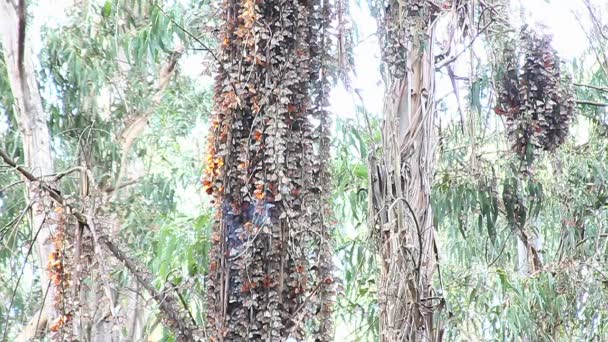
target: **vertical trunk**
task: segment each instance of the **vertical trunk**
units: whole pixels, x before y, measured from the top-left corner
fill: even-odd
[[[146,314],[143,300],[139,294],[141,287],[138,283],[134,282],[133,281],[134,291],[127,294],[127,301],[128,305],[126,308],[126,325],[128,333],[128,341],[141,341],[143,337],[143,332]]]
[[[213,248],[211,256],[208,293],[208,324],[211,341],[271,341],[302,340],[310,327],[316,331],[316,341],[330,340],[330,326],[327,321],[332,293],[331,262],[330,235],[323,219],[328,181],[326,164],[319,159],[328,157],[327,84],[326,79],[328,72],[321,55],[326,52],[324,29],[328,22],[327,3],[318,1],[271,0],[262,2],[253,0],[225,0],[223,7],[222,48],[215,92],[216,114],[211,127],[206,175],[204,186],[207,192],[214,195],[217,217],[212,236]],[[320,127],[315,127],[313,118],[320,121]]]
[[[372,160],[371,170],[376,170],[371,180],[372,196],[370,217],[376,218],[374,224],[380,235],[381,270],[379,292],[381,341],[434,341],[433,312],[438,301],[433,300],[432,279],[436,263],[434,235],[430,197],[434,158],[434,131],[433,127],[434,105],[434,59],[431,51],[433,35],[431,20],[432,15],[428,5],[419,4],[418,11],[410,4],[394,4],[384,12],[384,56],[389,72],[385,97],[382,156],[378,161]]]
[[[537,230],[539,226],[539,218],[532,218],[533,222],[527,224],[522,228],[524,233],[517,235],[517,256],[518,260],[517,265],[517,272],[524,277],[528,276],[535,272],[542,270],[543,261],[540,252],[542,248],[542,241]]]
[[[13,1],[1,1],[0,6],[0,18],[2,33],[2,47],[10,84],[16,105],[15,111],[23,141],[24,157],[24,163],[34,176],[39,177],[54,174],[54,167],[51,155],[51,139],[47,124],[48,116],[44,113],[35,75],[35,71],[29,49],[24,49],[23,63],[19,66],[19,43],[18,29],[20,24],[16,8],[17,4]],[[35,249],[39,262],[41,286],[46,299],[43,303],[41,324],[47,322],[54,324],[58,318],[58,314],[53,304],[58,292],[55,284],[51,281],[47,272],[49,257],[55,250],[51,237],[53,233],[53,226],[47,218],[47,211],[49,207],[50,201],[44,192],[35,184],[29,182],[27,186],[27,194],[28,200],[32,205],[31,215],[32,231],[34,235],[39,231],[35,244]]]

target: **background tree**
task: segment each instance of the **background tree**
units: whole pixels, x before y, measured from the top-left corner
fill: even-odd
[[[10,87],[14,101],[14,115],[21,133],[24,164],[30,169],[35,177],[55,174],[55,169],[51,154],[51,137],[46,123],[48,116],[43,109],[30,52],[25,46],[24,33],[26,22],[24,4],[5,0],[0,6],[0,18],[4,24],[2,30],[2,53]],[[53,243],[53,235],[61,233],[54,230],[58,223],[51,219],[47,219],[47,209],[51,208],[50,198],[35,184],[28,184],[26,197],[31,223],[31,229],[34,234],[35,249],[39,260],[39,269],[44,269],[55,260],[50,260],[51,256],[57,257],[59,253]],[[60,321],[63,315],[60,311],[63,305],[61,292],[62,274],[54,274],[51,269],[48,274],[43,271],[40,278],[45,294],[49,301],[43,301],[39,316],[40,324],[44,326],[48,322],[54,326]],[[64,220],[57,216],[56,220]]]
[[[61,296],[73,313],[54,337],[81,334],[88,340],[176,340],[166,315],[174,312],[189,327],[207,325],[208,276],[219,272],[212,261],[214,210],[199,177],[207,165],[205,140],[214,120],[206,119],[213,106],[213,72],[223,78],[218,60],[250,67],[255,63],[245,57],[226,58],[221,51],[236,46],[248,56],[261,56],[241,39],[223,47],[224,18],[214,2],[114,0],[78,2],[58,1],[49,6],[27,2],[24,60],[31,60],[48,132],[54,173],[41,178],[25,164],[24,141],[19,126],[19,100],[13,96],[5,55],[0,60],[0,136],[3,154],[0,170],[0,333],[6,341],[29,339],[43,318],[40,313],[48,282],[42,279],[64,269],[68,282],[79,278],[79,292],[73,283]],[[433,133],[437,139],[433,171],[427,175],[438,256],[430,283],[433,289],[433,328],[444,341],[473,340],[602,340],[606,333],[606,220],[606,122],[607,83],[604,65],[606,7],[602,1],[511,2],[502,0],[436,2],[432,45],[424,45],[435,57],[433,75],[435,102]],[[312,318],[302,331],[290,320],[281,331],[298,330],[309,337],[324,340],[335,330],[335,341],[378,341],[380,337],[380,278],[383,261],[377,245],[380,230],[370,231],[368,209],[368,178],[379,170],[367,168],[371,155],[382,165],[383,133],[382,96],[384,85],[379,73],[380,51],[373,17],[359,3],[306,3],[278,3],[289,12],[280,29],[275,26],[271,32],[297,32],[296,40],[285,34],[271,54],[281,61],[265,67],[277,73],[296,70],[298,82],[289,84],[290,77],[269,77],[269,85],[295,92],[273,111],[263,104],[257,118],[286,109],[286,156],[297,156],[295,150],[312,141],[312,173],[294,173],[286,159],[283,170],[289,174],[289,191],[300,181],[318,185],[300,191],[315,198],[299,197],[304,210],[284,227],[301,227],[303,222],[332,237],[334,270],[324,257],[325,269],[307,263],[307,292],[286,301],[279,315],[288,321],[293,303],[305,303],[295,316]],[[528,44],[518,36],[523,22],[532,23],[539,17],[550,26],[529,25],[528,30],[541,36],[554,30],[552,45],[561,56],[561,74],[572,76],[578,113],[573,116],[564,142],[552,151],[536,150],[529,175],[522,174],[507,116],[496,111],[500,90],[500,59],[506,45],[524,53]],[[27,186],[50,196],[45,203],[45,221],[65,230],[47,245],[64,252],[50,275],[36,253]],[[525,229],[536,232],[542,264],[525,271],[516,223],[525,214]],[[287,251],[291,257],[324,255],[320,242],[330,239],[311,232],[294,238],[303,248]],[[255,97],[240,87],[247,82],[229,77],[227,92],[235,85],[241,95],[241,107],[225,109],[242,120],[253,107]],[[258,2],[253,29],[242,31],[245,37],[256,36],[263,19],[276,19],[276,11]],[[298,196],[282,194],[282,203],[272,202],[274,213],[296,209]],[[269,73],[258,63],[251,74],[258,94],[269,89],[259,78]],[[523,205],[517,210],[510,209],[504,189],[512,187]],[[268,123],[256,122],[244,130],[266,129],[259,138],[268,147]],[[406,223],[415,227],[403,200],[390,209],[401,212]],[[324,287],[309,296],[329,272],[336,286]],[[38,338],[49,341],[54,320],[41,329]],[[275,196],[271,191],[257,192],[256,184],[242,180],[254,195]],[[576,32],[576,19],[584,30],[576,40],[559,29]],[[74,262],[76,239],[80,230],[81,263]],[[333,139],[318,140],[319,128],[325,126]],[[290,114],[289,103],[309,105]],[[429,37],[402,37],[408,45]],[[320,123],[330,110],[337,119]],[[1,26],[19,36],[19,26],[5,26]],[[238,293],[231,298],[253,297],[252,292]],[[326,215],[320,207],[331,205],[332,215]],[[258,258],[261,248],[244,253]],[[310,127],[294,129],[298,122],[308,122]],[[518,58],[519,80],[525,63]],[[331,15],[312,9],[322,5]],[[348,82],[332,83],[335,75]],[[243,2],[234,3],[244,15]],[[89,222],[98,234],[96,243]],[[26,182],[24,171],[35,180]],[[171,294],[171,300],[154,302]],[[297,56],[306,41],[309,47]],[[330,204],[316,199],[326,196]]]
[[[2,312],[4,338],[13,339],[23,320],[30,320],[30,329],[24,329],[18,338],[28,341],[37,329],[44,335],[50,327],[60,340],[73,336],[88,340],[133,339],[159,332],[156,310],[145,304],[148,299],[158,300],[169,325],[188,331],[191,319],[175,319],[182,306],[176,296],[171,303],[161,298],[168,295],[172,298],[178,289],[164,284],[187,284],[191,292],[177,295],[187,298],[196,293],[198,279],[192,277],[204,269],[206,214],[199,210],[182,213],[175,211],[175,202],[197,188],[195,161],[202,149],[188,149],[182,140],[200,128],[210,98],[204,96],[205,89],[192,82],[190,76],[182,76],[172,81],[180,56],[187,54],[183,47],[196,42],[186,29],[203,32],[199,19],[208,9],[204,4],[169,7],[165,9],[149,3],[108,1],[101,4],[91,3],[76,4],[69,8],[70,15],[56,28],[47,28],[44,34],[40,73],[28,68],[31,92],[42,88],[41,115],[35,122],[49,137],[48,151],[61,172],[46,171],[39,173],[35,165],[31,168],[39,194],[43,197],[47,185],[60,191],[65,204],[56,209],[46,206],[44,211],[36,211],[46,222],[56,224],[65,219],[65,234],[56,234],[46,244],[55,249],[56,269],[47,270],[49,253],[41,253],[41,266],[32,268],[28,261],[29,253],[22,259],[15,258],[15,252],[32,241],[44,242],[36,236],[36,226],[26,234],[20,233],[27,221],[21,219],[28,209],[18,199],[18,183],[3,189],[4,200],[12,206],[2,209],[3,229],[3,265],[12,265],[8,274],[15,274],[12,280],[7,279],[7,310]],[[21,141],[27,142],[28,134],[21,140],[15,133],[17,113],[10,104],[23,97],[2,87],[9,127],[3,148],[10,151],[7,155],[14,158],[24,153]],[[131,255],[126,245],[136,248],[138,256],[148,261],[157,255],[175,255],[169,260],[152,263],[153,276]],[[39,303],[60,304],[61,315],[49,316],[28,302],[35,296]],[[202,302],[192,298],[190,313],[201,313]],[[6,31],[10,44],[2,44],[6,51],[18,44],[10,31]],[[68,214],[53,218],[68,208],[85,216],[75,219]],[[21,278],[37,279],[32,272],[38,272],[40,280],[38,289]],[[59,301],[49,294],[58,284],[62,290]],[[26,39],[26,63],[30,61],[31,39]],[[163,233],[140,238],[146,228]],[[47,274],[59,283],[48,288]],[[3,183],[11,180],[12,169],[7,169]],[[108,255],[119,257],[119,263],[107,262]],[[14,65],[9,59],[5,69],[14,73]],[[175,245],[185,245],[177,255],[173,250]],[[131,274],[121,270],[120,263],[125,263]],[[143,140],[145,149],[138,147],[137,140]],[[137,155],[131,154],[133,145],[137,147]],[[144,288],[151,294],[150,299],[143,294]],[[147,125],[151,134],[142,134]],[[37,163],[44,162],[44,158],[35,158]],[[6,11],[16,8],[9,4]]]

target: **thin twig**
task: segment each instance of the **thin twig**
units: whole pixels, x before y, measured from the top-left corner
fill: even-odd
[[[72,173],[77,172],[83,172],[84,170],[84,168],[80,166],[76,166],[78,167],[74,167],[62,172],[56,174],[55,179],[54,177],[53,182],[59,181],[62,178]]]
[[[4,150],[0,150],[0,156],[6,164],[20,172],[22,175],[30,181],[39,181],[37,177],[36,177],[24,168],[16,164]],[[42,189],[49,193],[50,197],[59,203],[63,205],[63,199],[60,195],[58,191],[52,188],[45,184],[41,183]]]
[[[37,332],[40,322],[44,309],[44,304],[46,301],[51,285],[51,280],[49,279],[43,298],[43,304],[36,321],[35,328],[34,337],[36,336]],[[48,317],[44,318],[48,321]]]
[[[196,325],[197,323],[192,313],[182,295],[176,286],[172,286],[182,305],[188,314],[192,322],[192,324]],[[170,287],[172,285],[171,283]]]
[[[103,189],[103,191],[107,193],[111,193],[118,189],[121,189],[127,187],[131,185],[137,184],[139,181],[139,179],[135,179],[131,180],[125,181],[116,186],[117,187],[111,186]]]
[[[608,103],[604,103],[592,101],[582,100],[576,100],[576,104],[581,105],[587,105],[599,107],[608,107]]]
[[[12,309],[18,288],[26,266],[27,265],[27,261],[33,250],[34,243],[37,239],[40,232],[46,220],[46,215],[45,217],[39,226],[33,240],[28,249],[28,251],[19,275],[17,278],[16,284],[12,292],[11,298],[9,304],[7,312],[6,322],[6,326],[4,332],[2,340],[5,341],[6,339],[6,335],[9,329],[10,313]],[[44,307],[44,301],[43,303],[43,309]]]
[[[608,88],[597,86],[586,84],[577,83],[573,83],[573,85],[580,87],[590,88],[593,89],[604,92],[608,92]]]
[[[3,188],[0,189],[0,195],[7,190],[13,187],[22,183],[24,183],[25,182],[21,180],[12,183],[8,185]]]
[[[478,37],[488,29],[494,22],[494,20],[492,20],[487,24],[478,32],[476,34],[471,40],[461,51],[457,53],[453,56],[449,58],[447,58],[439,62],[435,67],[436,71],[451,63],[455,61],[473,45]]]

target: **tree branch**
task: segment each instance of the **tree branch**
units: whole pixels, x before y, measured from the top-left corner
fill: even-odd
[[[0,150],[0,156],[6,164],[13,168],[23,175],[26,178],[30,181],[34,182],[40,180],[24,168],[16,164],[4,150]],[[63,206],[63,199],[58,191],[47,185],[41,182],[42,187],[50,196],[54,200]]]
[[[98,242],[110,251],[132,274],[136,279],[149,293],[159,306],[160,310],[164,317],[165,324],[173,331],[178,341],[200,341],[203,335],[199,328],[190,321],[180,308],[178,300],[168,291],[157,291],[153,285],[153,277],[143,264],[128,254],[126,247],[120,246],[116,243],[109,240],[107,236],[103,235],[98,235]],[[66,203],[60,192],[49,186],[39,179],[31,174],[28,170],[16,164],[5,151],[0,150],[0,156],[4,162],[19,172],[30,181],[35,182],[39,182],[42,189],[57,203],[70,209],[68,213],[72,215],[85,227],[90,230],[89,220],[98,220],[92,217],[89,219],[76,208]]]
[[[115,183],[115,189],[120,189],[123,175],[125,171],[129,153],[134,142],[144,130],[150,117],[152,116],[154,107],[160,104],[166,87],[174,73],[179,59],[183,52],[183,47],[179,47],[171,54],[166,62],[161,68],[159,72],[159,77],[157,89],[155,93],[152,97],[152,104],[148,110],[135,117],[131,122],[126,125],[125,129],[121,132],[120,136],[122,143],[122,155],[117,177]],[[117,191],[112,198],[115,198]]]
[[[457,53],[453,56],[440,61],[440,62],[436,64],[435,70],[439,70],[445,66],[455,61],[475,43],[476,39],[490,27],[494,22],[492,19],[488,24],[485,25],[482,29],[477,32],[475,36],[471,38],[471,40],[461,51]]]
[[[608,107],[608,103],[603,103],[592,101],[580,100],[576,100],[576,104],[581,105],[587,105],[599,107]]]
[[[580,87],[584,87],[593,89],[604,92],[608,92],[608,88],[601,87],[592,85],[577,83],[573,83],[573,85]]]

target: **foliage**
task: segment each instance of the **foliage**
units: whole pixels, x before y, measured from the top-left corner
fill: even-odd
[[[378,308],[376,303],[377,289],[377,270],[378,264],[375,242],[367,228],[368,224],[367,190],[368,176],[367,162],[369,150],[379,143],[380,137],[378,121],[374,119],[372,128],[361,124],[362,115],[369,115],[359,106],[359,114],[356,120],[338,120],[336,126],[336,137],[334,141],[335,155],[333,174],[335,185],[333,200],[334,214],[338,223],[336,231],[336,253],[339,261],[338,268],[341,275],[342,284],[337,301],[337,339],[364,341],[374,341],[378,339]]]
[[[459,90],[467,93],[466,122],[457,122],[458,111],[450,98],[438,104],[440,137],[431,194],[432,220],[437,229],[438,269],[431,283],[443,309],[434,319],[445,341],[473,341],[516,340],[524,336],[535,341],[598,341],[608,336],[608,113],[600,104],[608,101],[604,30],[598,9],[591,20],[591,48],[572,61],[558,59],[546,38],[529,36],[508,43],[515,48],[501,71],[509,81],[501,84],[488,63],[490,52],[475,44],[471,58],[478,66],[465,65],[466,53],[453,65]],[[207,2],[189,1],[152,2],[133,0],[78,2],[58,25],[43,28],[40,43],[38,76],[53,139],[54,158],[60,173],[85,164],[110,205],[103,209],[118,222],[113,238],[123,243],[150,269],[156,290],[174,286],[197,325],[207,325],[209,274],[214,272],[214,209],[204,190],[218,191],[217,185],[199,180],[205,166],[214,167],[218,153],[206,164],[206,133],[209,128],[233,127],[233,116],[223,123],[208,119],[214,105],[210,78],[197,63],[218,63],[208,50],[234,41],[213,40],[206,25],[216,28],[217,10]],[[239,129],[239,146],[259,147],[262,143],[292,152],[305,147],[318,157],[322,141],[326,173],[320,174],[321,163],[290,164],[282,169],[292,176],[282,192],[272,190],[276,181],[241,182],[254,197],[284,196],[287,208],[296,210],[298,197],[292,193],[306,180],[306,192],[333,189],[325,194],[333,214],[322,212],[325,205],[310,201],[311,213],[299,215],[300,224],[323,218],[325,239],[332,233],[334,257],[325,259],[324,274],[308,264],[308,291],[329,274],[335,280],[337,293],[333,313],[337,341],[377,341],[379,337],[378,277],[382,261],[378,254],[378,235],[368,230],[369,175],[368,161],[382,146],[382,122],[361,105],[352,119],[337,116],[332,127],[326,117],[325,92],[329,91],[329,79],[317,79],[312,91],[308,82],[323,65],[334,74],[345,60],[332,58],[326,46],[348,36],[328,30],[329,41],[314,40],[306,53],[320,58],[305,62],[296,57],[305,42],[295,42],[285,32],[272,49],[275,69],[266,88],[266,56],[246,43],[249,32],[257,32],[257,46],[264,46],[266,30],[259,21],[248,21],[256,29],[240,32],[241,46],[253,58],[240,64],[222,55],[217,71],[245,66],[251,74],[250,85],[243,78],[222,80],[216,93],[227,103],[226,112],[248,122]],[[12,169],[0,166],[0,311],[0,330],[12,341],[37,314],[46,286],[40,283],[40,267],[31,246],[36,233],[30,226],[22,180]],[[3,58],[0,62],[0,134],[3,150],[23,161],[23,153]],[[402,26],[386,26],[380,37],[389,73],[398,74],[408,56],[395,54],[419,32],[408,21]],[[176,337],[160,325],[158,307],[141,304],[135,332],[122,323],[119,337],[172,341]],[[542,267],[528,276],[517,272],[522,226],[540,236]],[[149,300],[126,271],[111,260],[103,260],[112,266],[111,278],[118,304],[126,310],[134,305],[133,296]],[[296,8],[295,3],[280,2],[292,28],[308,35],[319,34],[328,17],[303,15],[311,8]],[[534,171],[522,176],[518,158],[525,156],[514,129],[524,130],[534,145]],[[300,115],[309,104],[301,132],[285,119],[264,122],[253,119],[256,106],[266,115]],[[73,172],[61,178],[60,191],[78,204],[83,181]],[[145,129],[126,152],[123,134],[132,122],[145,116]],[[242,20],[260,15],[260,5],[277,16],[266,3],[239,1],[253,6],[241,10]],[[163,66],[176,57],[176,68],[165,88],[158,85]],[[265,100],[261,93],[280,88],[287,102]],[[266,180],[273,176],[267,155],[258,151],[256,163],[266,167]],[[318,241],[293,238],[315,254]],[[339,7],[330,19],[345,24],[345,6]],[[572,76],[573,92],[559,82],[567,70]],[[320,126],[333,135],[332,144],[318,138]],[[424,3],[419,11],[429,11],[430,2],[405,1],[409,4]],[[242,176],[249,174],[236,163],[230,166]],[[386,13],[395,16],[399,8],[392,2]],[[320,319],[305,327],[311,331],[320,328]],[[329,302],[319,296],[313,304],[317,308]],[[292,309],[305,301],[302,296],[290,303]],[[579,101],[578,111],[573,111],[571,94]],[[461,76],[470,68],[475,70],[471,79]],[[270,140],[281,131],[285,142]],[[102,293],[93,303],[101,305],[106,299]],[[544,102],[524,104],[523,97]],[[318,25],[305,30],[307,20]],[[272,34],[286,29],[277,24]],[[453,47],[468,49],[458,40]],[[130,320],[125,310],[119,320]],[[241,158],[247,151],[231,152]],[[287,138],[289,130],[300,132]],[[444,82],[440,71],[435,79]],[[487,115],[493,110],[503,115]]]
[[[202,318],[203,275],[208,254],[208,210],[204,210],[204,202],[198,195],[203,139],[200,134],[210,109],[209,85],[193,82],[191,70],[183,70],[163,88],[159,83],[160,65],[185,45],[184,59],[202,55],[191,47],[205,40],[202,20],[210,8],[202,2],[180,2],[164,8],[152,3],[124,0],[102,2],[86,2],[73,7],[59,25],[43,29],[39,77],[46,112],[50,113],[49,127],[53,138],[54,157],[60,170],[66,170],[83,164],[91,168],[98,190],[112,196],[110,210],[120,223],[120,229],[116,238],[126,243],[151,269],[156,276],[156,287],[161,290],[169,280],[178,285],[201,324]],[[45,287],[37,282],[39,272],[44,272],[32,259],[34,253],[28,249],[35,232],[29,231],[21,183],[5,188],[19,179],[13,170],[2,169],[0,184],[2,189],[0,268],[2,272],[2,301],[8,307],[13,294],[11,310],[0,310],[0,326],[10,322],[7,338],[13,339],[27,321],[34,318]],[[3,68],[0,79],[0,95],[9,126],[3,137],[5,144],[1,147],[14,157],[21,154],[20,140],[11,104],[12,99]],[[132,120],[144,115],[148,117],[148,132],[139,136],[133,149],[125,151],[122,134]],[[82,185],[80,178],[70,174],[61,181],[61,192],[77,199]],[[158,334],[158,318],[145,312],[155,308],[148,308],[140,313],[146,328],[134,333]],[[131,286],[133,280],[119,268],[113,275],[118,289]],[[131,297],[118,295],[118,303],[125,308],[130,306]],[[122,170],[125,174],[124,187],[117,188],[117,178]],[[183,30],[203,36],[196,41]],[[124,337],[133,332],[123,329]]]

